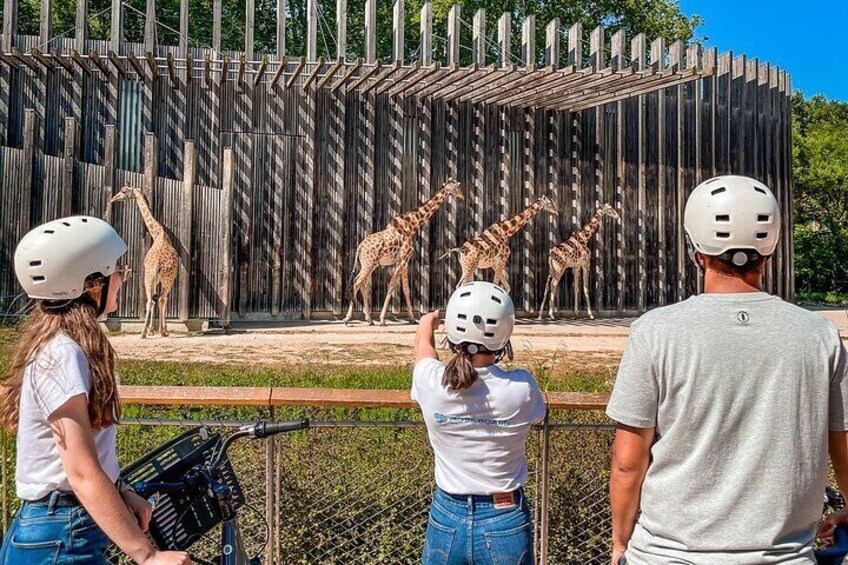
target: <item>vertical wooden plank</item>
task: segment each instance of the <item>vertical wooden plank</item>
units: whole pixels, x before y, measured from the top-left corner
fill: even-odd
[[[486,40],[486,12],[484,8],[480,8],[475,13],[473,23],[473,60],[478,66],[483,67],[486,65],[486,53],[487,49]]]
[[[561,55],[561,24],[559,18],[555,18],[548,23],[546,30],[546,39],[545,64],[558,69]]]
[[[87,53],[86,47],[86,43],[88,36],[88,0],[77,0],[75,23],[75,36],[74,44],[76,49],[81,53]]]
[[[365,0],[365,62],[371,64],[375,62],[377,58],[377,41],[376,28],[377,24],[376,17],[376,0]]]
[[[222,0],[212,0],[213,6],[213,18],[212,41],[212,47],[216,54],[220,54],[222,46],[221,40],[222,34]],[[279,34],[279,28],[281,22],[278,18],[278,47],[280,40],[285,41],[284,29],[282,37]],[[279,8],[281,3],[284,10],[284,0],[278,0],[278,17],[280,14]],[[284,26],[284,18],[282,18],[282,25]]]
[[[687,296],[687,274],[685,262],[685,241],[683,227],[683,214],[685,203],[685,191],[684,134],[684,107],[683,98],[684,90],[682,86],[676,86],[675,90],[676,116],[676,131],[675,138],[676,142],[675,171],[675,211],[674,216],[675,252],[677,279],[675,295],[675,301],[682,301]],[[685,67],[684,54],[684,45],[682,41],[678,40],[671,45],[669,51],[669,63],[681,69]]]
[[[625,198],[625,141],[624,103],[620,101],[616,105],[615,140],[616,145],[615,154],[615,162],[616,166],[614,183],[615,197],[615,207],[621,218],[619,222],[610,222],[609,227],[614,234],[616,275],[615,298],[615,306],[618,313],[622,313],[625,309],[625,289],[627,289],[627,270],[625,266],[625,247],[632,243],[626,240],[628,222],[631,216],[625,204],[633,201],[632,194],[632,185],[628,186],[629,198]],[[611,39],[611,65],[618,70],[625,68],[626,32],[622,29],[615,32]]]
[[[277,0],[276,5],[276,52],[278,60],[282,60],[286,53],[286,0]],[[220,0],[214,0],[215,4],[220,7]],[[346,0],[338,0],[338,2],[346,5]],[[343,19],[345,26],[346,24],[346,18]],[[338,13],[341,14],[340,10]]]
[[[45,52],[49,52],[49,42],[52,38],[53,32],[52,28],[53,8],[53,0],[41,0],[40,14],[39,37],[40,49]]]
[[[511,14],[508,12],[504,12],[498,20],[498,28],[499,62],[500,67],[505,67],[510,63],[511,57]]]
[[[569,138],[570,150],[570,167],[572,201],[571,208],[572,212],[571,221],[572,230],[580,229],[582,215],[582,182],[581,159],[583,134],[582,127],[582,112],[570,112],[570,134]],[[573,64],[578,68],[582,68],[583,36],[582,23],[578,22],[570,27],[568,33],[568,56],[569,64]]]
[[[420,172],[419,184],[421,193],[419,199],[424,200],[431,198],[431,189],[432,171],[431,166],[432,148],[431,144],[432,138],[432,101],[416,99],[419,115],[418,125],[419,129],[418,145]],[[422,229],[421,267],[419,280],[420,286],[421,308],[423,312],[429,312],[431,308],[431,287],[430,283],[432,250],[431,245],[431,224],[427,223]],[[426,54],[422,51],[422,57]],[[424,40],[422,35],[422,45]]]
[[[594,173],[595,205],[596,209],[605,202],[604,188],[605,178],[605,109],[597,106],[594,110],[594,133],[593,137],[594,155]],[[604,267],[607,251],[605,242],[607,235],[602,227],[594,239],[594,264],[595,280],[593,296],[595,310],[600,311],[604,309],[606,290],[605,284],[606,274]],[[598,72],[605,67],[605,34],[603,26],[598,26],[590,33],[590,58],[592,67]]]
[[[60,207],[62,217],[70,216],[72,213],[75,173],[76,165],[79,159],[79,151],[80,145],[79,141],[77,121],[74,117],[65,117],[65,123],[63,165],[62,195]]]
[[[449,10],[447,26],[447,48],[446,57],[449,64],[458,64],[460,55],[460,32],[461,4],[453,4]]]
[[[744,174],[746,163],[746,157],[744,147],[744,110],[747,100],[747,91],[745,81],[745,71],[748,58],[744,55],[740,55],[732,60],[732,75],[731,94],[729,102],[730,127],[731,135],[729,140],[732,147],[731,154],[734,159],[732,160],[733,174]]]
[[[344,257],[345,207],[346,127],[346,114],[345,93],[337,92],[328,95],[331,101],[332,108],[331,119],[331,164],[332,170],[330,208],[330,237],[332,253],[334,264],[331,271],[333,278],[332,291],[333,311],[337,316],[342,315],[344,304],[344,277],[346,273]]]
[[[647,203],[646,194],[647,156],[645,119],[646,121],[646,96],[640,95],[637,101],[638,109],[636,134],[637,156],[637,211],[636,215],[637,227],[637,308],[640,313],[647,310],[647,264],[646,207]],[[646,68],[646,38],[644,34],[639,34],[631,41],[631,60],[638,71]]]
[[[307,0],[307,9],[306,16],[307,20],[306,41],[306,58],[307,62],[314,62],[318,60],[317,38],[319,21],[318,20],[318,0]]]
[[[108,124],[105,126],[104,149],[104,158],[103,162],[104,170],[104,188],[103,192],[104,202],[104,211],[108,205],[108,199],[117,192],[116,181],[116,163],[117,129],[114,124]]]
[[[568,51],[569,63],[574,65],[579,68],[583,66],[582,61],[583,41],[582,34],[583,36],[582,22],[577,22],[570,27],[568,33]]]
[[[124,19],[123,0],[112,0],[111,7],[110,38],[110,49],[120,54],[120,47],[123,41],[124,23]]]
[[[152,133],[145,133],[144,138],[142,190],[149,202],[151,211],[155,214],[157,207],[157,193],[159,157],[157,137]],[[144,287],[144,276],[136,277],[138,292],[138,311],[143,315],[146,309],[146,297]],[[143,244],[143,250],[142,257],[146,255],[152,244],[152,240],[146,228],[142,226],[144,233],[142,240]]]
[[[4,53],[10,52],[11,48],[14,44],[14,36],[17,32],[18,28],[18,0],[4,0],[3,21],[3,38],[2,49]]]
[[[146,0],[146,9],[144,35],[144,48],[146,52],[154,52],[157,42],[156,3],[155,5],[155,0]]]
[[[223,150],[223,157],[221,179],[222,192],[221,197],[223,203],[222,208],[222,217],[220,223],[220,269],[217,282],[219,303],[217,309],[221,324],[225,328],[230,327],[231,309],[232,248],[233,207],[234,195],[234,176],[235,166],[233,149],[228,147]]]
[[[185,322],[190,319],[191,266],[192,227],[194,186],[196,181],[196,157],[194,140],[186,140],[184,150],[184,163],[178,239],[179,239],[180,268],[179,273],[179,320]]]
[[[432,64],[433,42],[432,32],[433,18],[432,2],[427,0],[422,7],[420,17],[420,60],[422,66],[429,66]]]
[[[717,85],[716,89],[717,97],[716,142],[717,148],[716,152],[717,174],[728,174],[732,168],[731,164],[731,125],[730,96],[731,88],[732,52],[727,52],[720,55],[718,59]]]
[[[536,199],[536,112],[533,108],[520,111],[524,122],[522,129],[523,142],[522,147],[523,189],[523,203],[525,208],[531,205]],[[534,218],[529,225],[524,227],[523,232],[524,237],[523,256],[522,299],[523,307],[526,312],[532,312],[534,307],[536,284],[536,271],[533,267],[532,259],[537,248],[536,234],[543,222],[543,218]],[[535,57],[535,49],[530,49],[532,42],[527,42],[528,49],[526,53],[531,57]],[[550,214],[546,210],[540,214]]]
[[[404,0],[395,0],[393,8],[393,60],[403,63],[405,59],[405,5]]]
[[[254,58],[254,37],[255,15],[255,0],[245,0],[245,35],[244,56],[247,61],[252,61]]]
[[[536,62],[536,27],[535,16],[529,14],[522,23],[522,34],[521,57],[523,65],[527,67]]]
[[[190,19],[190,15],[189,0],[180,0],[180,30],[179,45],[180,53],[185,54],[188,48],[188,43]]]
[[[666,116],[665,89],[657,91],[657,168],[658,172],[657,227],[658,292],[659,296],[658,305],[662,306],[667,303],[668,295],[667,287],[666,228],[666,175],[667,165],[665,156],[666,152],[666,134],[665,130]],[[661,38],[657,38],[651,44],[651,64],[658,70],[666,69],[665,41]]]
[[[718,147],[717,138],[717,89],[718,83],[717,79],[718,53],[716,48],[713,48],[704,53],[704,66],[713,68],[714,70],[711,77],[706,80],[709,87],[709,97],[706,102],[708,107],[709,115],[709,124],[708,122],[710,144],[709,161],[710,161],[709,176],[711,178],[717,176],[717,151]]]
[[[347,61],[347,0],[336,0],[336,14],[337,56],[337,60],[343,61]]]
[[[28,108],[24,110],[23,142],[22,146],[23,152],[22,175],[20,181],[20,210],[16,222],[19,228],[19,235],[28,232],[31,224],[32,206],[32,197],[36,144],[37,122],[36,110]]]

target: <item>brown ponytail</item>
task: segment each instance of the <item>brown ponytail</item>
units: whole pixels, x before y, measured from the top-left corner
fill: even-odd
[[[455,354],[454,358],[448,363],[445,369],[442,381],[442,385],[450,391],[460,391],[465,390],[471,387],[478,377],[477,371],[472,362],[472,356],[464,347],[451,344],[451,348]]]
[[[456,356],[446,365],[441,384],[450,391],[461,391],[470,388],[478,378],[477,368],[473,364],[472,359],[474,354],[470,353],[467,348],[469,344],[453,344],[446,340],[450,349]],[[499,352],[490,352],[481,346],[473,344],[475,353],[491,353],[495,355],[495,363],[500,363],[504,358],[513,361],[512,343],[508,342]]]

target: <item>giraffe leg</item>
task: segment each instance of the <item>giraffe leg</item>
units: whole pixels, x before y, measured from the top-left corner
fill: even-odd
[[[592,312],[591,307],[591,303],[588,288],[588,265],[583,265],[582,269],[583,273],[583,289],[586,301],[588,316],[590,320],[594,320],[595,318]]]
[[[493,283],[500,286],[509,294],[511,287],[508,281],[507,265],[509,260],[509,254],[496,257],[492,266],[494,273]]]
[[[169,334],[167,327],[166,314],[166,309],[168,298],[168,293],[163,293],[160,297],[158,301],[159,327],[159,332],[162,337],[167,337]]]
[[[400,276],[402,287],[402,289],[409,317],[409,323],[413,324],[418,322],[416,318],[415,318],[410,297],[409,279],[408,272],[408,267],[404,265],[402,274]]]
[[[544,292],[542,301],[539,307],[538,320],[543,320],[543,315],[545,304],[550,294],[551,284],[552,275],[549,275],[548,279],[547,279]]]
[[[390,279],[387,290],[386,295],[380,317],[380,325],[385,327],[386,323],[385,320],[389,306],[391,302],[396,289],[398,285],[398,275],[400,272],[400,267],[396,267]]]
[[[468,253],[470,254],[460,255],[460,265],[462,269],[462,276],[457,284],[457,288],[473,280],[477,266],[478,258],[475,254]]]
[[[360,273],[355,278],[353,284],[351,300],[347,315],[343,320],[346,325],[352,319],[358,293],[362,293],[364,298],[363,288],[366,280],[370,282],[370,278],[377,265],[369,263],[361,265]]]
[[[362,292],[364,305],[363,308],[363,312],[365,317],[365,321],[370,325],[374,325],[374,321],[372,320],[371,309],[371,297],[372,283],[370,275],[366,280]]]
[[[550,298],[549,307],[549,316],[550,320],[556,320],[555,311],[555,305],[556,299],[558,295],[558,288],[565,270],[561,270],[556,274],[552,275],[551,282]]]
[[[579,318],[579,307],[580,293],[579,293],[581,269],[578,267],[573,268],[574,278],[574,305],[573,303],[574,311],[574,318],[577,319]]]
[[[154,295],[158,282],[154,273],[150,273],[150,275],[145,277],[144,285],[146,298],[146,306],[143,326],[141,336],[142,340],[146,338],[151,329],[153,318],[153,311],[155,303]],[[145,271],[149,272],[146,266]]]

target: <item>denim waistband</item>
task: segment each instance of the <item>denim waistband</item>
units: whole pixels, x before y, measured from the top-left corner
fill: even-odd
[[[471,495],[451,494],[437,487],[437,493],[443,499],[462,507],[494,507],[493,495]],[[520,506],[525,497],[523,487],[520,487],[512,492],[515,497],[515,503]]]
[[[23,500],[22,505],[29,505],[46,506],[50,509],[82,506],[79,500],[73,492],[58,491],[54,491],[38,500]]]

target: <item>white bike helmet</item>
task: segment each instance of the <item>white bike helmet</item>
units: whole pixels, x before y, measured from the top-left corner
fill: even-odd
[[[727,260],[740,267],[753,260],[772,255],[780,237],[781,220],[778,202],[769,188],[759,181],[745,176],[717,176],[700,184],[693,190],[687,202],[684,217],[684,226],[693,259],[695,251],[711,256],[724,256]]]
[[[98,273],[109,277],[115,270],[118,259],[127,252],[127,244],[109,224],[98,218],[81,216],[75,216],[48,222],[27,233],[18,244],[14,259],[16,277],[29,298],[49,300],[72,300],[83,295],[87,276]]]
[[[509,342],[514,324],[514,305],[508,293],[503,289],[489,282],[475,281],[464,285],[456,289],[449,300],[445,315],[445,324],[448,342],[456,346],[464,343],[481,346],[490,352],[498,352],[504,349]],[[472,354],[477,351],[469,350]]]

